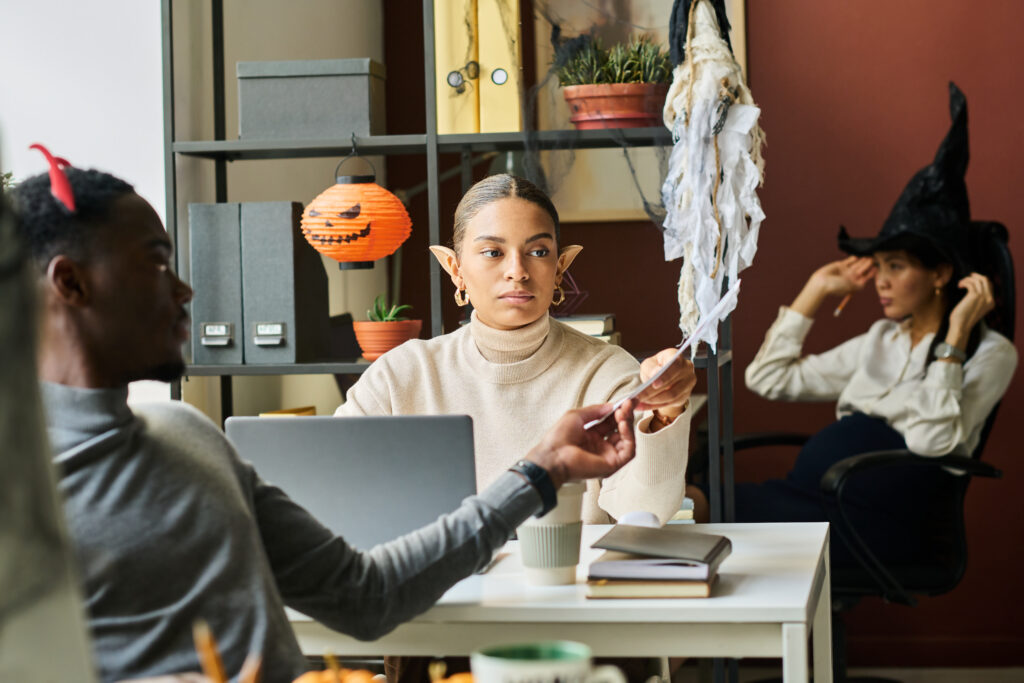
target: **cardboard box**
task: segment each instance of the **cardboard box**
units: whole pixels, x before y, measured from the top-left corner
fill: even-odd
[[[313,139],[328,140],[349,139],[353,133],[357,136],[378,135],[385,133],[385,67],[369,58],[352,59],[252,62],[237,62],[239,97],[239,138],[244,139]]]

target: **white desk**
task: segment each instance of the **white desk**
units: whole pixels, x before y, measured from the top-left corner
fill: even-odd
[[[577,585],[547,587],[527,585],[514,541],[504,549],[509,554],[484,575],[472,575],[449,590],[434,607],[375,642],[360,642],[299,615],[292,620],[304,653],[318,654],[328,650],[340,655],[463,655],[493,643],[561,639],[585,642],[600,656],[776,657],[783,659],[783,681],[792,683],[808,681],[808,641],[812,633],[815,683],[831,683],[831,628],[827,523],[797,523],[793,524],[722,524],[690,526],[686,529],[722,534],[732,539],[733,552],[721,565],[719,579],[709,599],[586,600],[585,594],[586,565],[599,553],[588,546],[609,527],[587,525]]]

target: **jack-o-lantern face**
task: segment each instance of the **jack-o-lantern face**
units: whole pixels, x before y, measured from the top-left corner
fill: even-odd
[[[340,262],[370,262],[391,254],[407,239],[411,231],[411,220],[399,199],[385,189],[372,183],[338,183],[319,195],[305,210],[302,221],[302,231],[308,242],[317,250]]]
[[[350,243],[361,238],[369,237],[371,230],[371,223],[368,222],[364,229],[354,233],[334,234],[313,234],[311,229],[303,228],[303,234],[311,244],[315,242],[324,245]],[[333,223],[330,216],[325,217],[324,227],[331,228],[342,220],[353,220],[359,217],[361,212],[361,204],[357,204],[349,209],[339,213]],[[317,210],[310,210],[309,215],[314,218],[322,216]]]

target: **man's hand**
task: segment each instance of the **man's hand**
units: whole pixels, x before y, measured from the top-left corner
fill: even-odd
[[[623,403],[615,413],[612,419],[606,420],[587,431],[583,426],[590,421],[607,415],[611,408],[611,404],[596,405],[570,411],[560,418],[525,458],[546,469],[556,488],[568,481],[609,476],[631,460],[635,454],[633,430],[633,412],[636,408],[635,401],[631,400]]]

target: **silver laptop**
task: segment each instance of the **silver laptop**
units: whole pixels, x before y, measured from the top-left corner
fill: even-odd
[[[458,507],[462,500],[476,492],[472,422],[466,415],[418,416],[256,418],[235,416],[226,420],[225,433],[243,459],[251,462],[262,479],[283,489],[290,497],[354,547],[367,549],[421,527]]]

